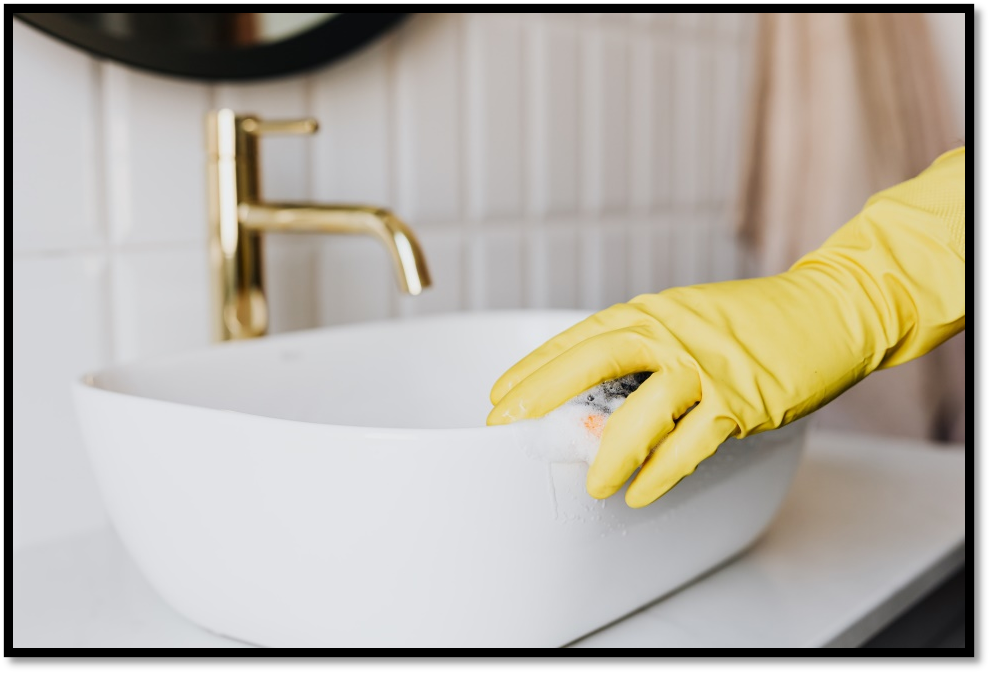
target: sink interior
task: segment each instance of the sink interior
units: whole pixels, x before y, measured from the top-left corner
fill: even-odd
[[[195,352],[159,358],[104,370],[92,378],[98,388],[173,402],[290,420],[349,426],[422,429],[483,427],[490,408],[489,388],[506,369],[544,341],[589,314],[578,310],[545,312],[489,312],[471,317],[450,315],[386,323],[367,323],[267,337],[250,341],[220,344]]]

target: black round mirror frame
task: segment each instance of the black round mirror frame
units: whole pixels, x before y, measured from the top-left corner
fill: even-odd
[[[15,13],[17,17],[28,24],[59,39],[97,55],[150,71],[183,77],[207,80],[237,80],[270,78],[313,68],[345,56],[387,31],[406,17],[408,13],[340,13],[313,28],[279,42],[235,49],[191,50],[144,42],[131,41],[108,35],[57,13]]]

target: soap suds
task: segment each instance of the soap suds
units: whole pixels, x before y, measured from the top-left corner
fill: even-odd
[[[604,428],[609,417],[650,374],[646,372],[629,375],[597,385],[570,400],[540,419],[519,421],[513,424],[518,433],[518,438],[528,456],[549,463],[592,463],[598,451]]]

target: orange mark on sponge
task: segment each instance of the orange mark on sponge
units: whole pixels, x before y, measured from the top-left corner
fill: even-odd
[[[598,414],[590,414],[584,418],[584,425],[587,430],[598,438],[601,438],[606,420],[605,416]]]

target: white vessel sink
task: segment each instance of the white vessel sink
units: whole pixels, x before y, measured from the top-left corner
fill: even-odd
[[[675,589],[746,548],[768,524],[785,495],[800,456],[805,429],[802,423],[742,440],[731,440],[658,502],[639,510],[628,509],[621,493],[603,502],[585,494],[585,463],[543,463],[517,445],[514,426],[485,427],[490,386],[505,369],[541,342],[587,315],[581,311],[468,313],[330,328],[213,346],[199,351],[106,369],[75,383],[76,409],[114,526],[151,583],[176,610],[211,631],[266,646],[560,646],[625,615]]]

